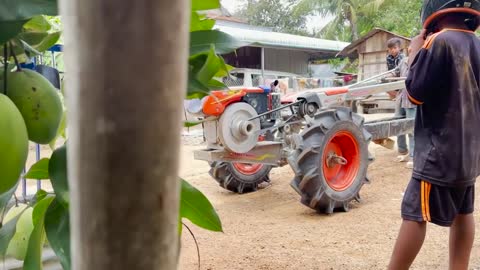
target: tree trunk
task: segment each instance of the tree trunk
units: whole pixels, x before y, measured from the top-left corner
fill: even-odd
[[[355,41],[359,39],[358,26],[356,21],[351,18],[348,19],[351,27],[352,39],[352,41]]]
[[[177,229],[179,201],[178,158],[180,139],[182,103],[186,87],[188,47],[188,33],[190,9],[187,0],[145,0],[135,1],[113,0],[65,0],[60,4],[65,27],[66,81],[69,126],[68,157],[71,205],[72,262],[74,270],[114,269],[118,270],[147,269],[172,270],[177,268],[179,240]]]

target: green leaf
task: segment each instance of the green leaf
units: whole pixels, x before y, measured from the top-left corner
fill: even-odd
[[[42,253],[43,245],[45,241],[44,231],[45,223],[45,215],[49,206],[55,197],[53,196],[47,196],[42,200],[37,203],[34,208],[32,216],[34,228],[31,234],[29,241],[26,255],[23,267],[24,270],[35,270],[42,269]]]
[[[21,40],[17,37],[11,39],[10,41],[13,47],[13,50],[19,62],[22,63],[24,62],[32,56],[40,55],[41,53],[39,52],[27,43],[25,41]],[[15,62],[12,56],[10,56],[9,59],[10,63],[11,63]],[[0,48],[3,52],[3,46],[1,46]]]
[[[25,174],[24,178],[31,179],[49,179],[48,167],[49,165],[49,159],[47,158],[42,158],[42,159],[37,162],[38,163],[33,164],[27,173]]]
[[[218,0],[192,0],[192,4],[191,8],[193,11],[202,10],[207,10],[216,9],[220,8],[220,1]]]
[[[57,43],[60,38],[61,32],[52,32],[52,33],[33,31],[25,31],[20,33],[17,33],[9,38],[12,42],[14,52],[17,58],[24,60],[36,55],[40,55],[44,51],[45,51]],[[0,30],[0,37],[3,33]],[[11,62],[13,59],[11,56]]]
[[[42,52],[45,51],[57,43],[57,42],[60,38],[61,32],[45,33],[47,32],[24,32],[20,34],[19,33],[19,38],[27,43],[38,52]]]
[[[58,15],[57,0],[38,0],[32,1],[2,0],[0,3],[0,44],[3,44],[14,37],[21,32],[22,28],[32,17],[43,14],[46,15]],[[36,21],[32,22],[28,27],[39,27],[37,18]]]
[[[18,40],[18,41],[23,49],[26,55],[27,54],[29,56],[34,56],[41,55],[41,53],[25,41],[23,40]]]
[[[45,229],[47,238],[50,245],[59,259],[62,266],[63,270],[67,270],[71,269],[70,237],[69,211],[68,207],[66,207],[56,199],[50,204],[45,217]]]
[[[210,30],[214,27],[215,23],[215,20],[209,19],[208,19],[203,15],[201,15],[196,12],[192,12],[191,15],[190,28],[190,32],[205,30]]]
[[[9,202],[17,188],[19,182],[16,183],[11,189],[7,191],[2,194],[0,194],[0,219],[3,223],[3,217],[5,213],[6,208]]]
[[[193,55],[189,57],[189,61],[190,73],[188,74],[196,74],[204,65],[207,60],[210,50],[208,52],[204,52],[199,54]]]
[[[37,45],[38,44],[42,43],[42,42],[48,35],[48,33],[46,32],[23,32],[18,35],[18,38],[29,44],[32,47]]]
[[[56,149],[53,153],[52,153],[48,168],[51,181],[54,191],[59,201],[66,206],[69,202],[68,184],[67,171],[67,147],[68,146],[64,145]]]
[[[58,139],[58,138],[62,137],[65,138],[66,122],[67,122],[66,117],[66,110],[63,111],[63,112],[61,121],[55,137],[49,144],[50,147],[53,151],[55,148],[56,143]]]
[[[181,188],[180,215],[180,217],[189,219],[193,223],[200,227],[211,231],[222,232],[222,227],[221,222],[215,210],[207,198],[197,189],[181,178],[182,183]]]
[[[16,226],[18,221],[20,217],[26,209],[26,208],[22,211],[16,216],[5,224],[0,228],[0,258],[4,257],[8,248],[8,246],[11,240],[16,232]]]
[[[178,227],[178,232],[179,236],[181,236],[183,229],[183,225],[181,216],[179,216]]]
[[[209,88],[213,90],[220,90],[228,88],[225,84],[215,79],[213,79],[208,82],[208,84]]]
[[[9,40],[13,38],[21,32],[23,25],[29,20],[22,20],[18,21],[0,21],[0,30],[1,28],[0,35],[0,45],[5,43]],[[3,49],[2,51],[2,56],[3,54]]]
[[[217,54],[226,54],[234,51],[240,47],[246,46],[249,43],[242,42],[231,36],[227,34],[220,31],[214,30],[207,30],[203,31],[196,31],[190,33],[190,55],[195,55],[201,53],[209,52],[212,44],[214,45]]]
[[[229,76],[229,72],[235,67],[226,64],[224,58],[222,56],[218,55],[219,59],[220,57],[221,64],[221,68],[214,77],[220,78],[224,77]]]
[[[189,76],[189,79],[187,89],[187,99],[196,99],[196,98],[200,99],[205,96],[208,96],[209,94],[210,89],[208,87],[204,85],[196,79]]]
[[[192,99],[200,99],[204,97],[209,95],[209,94],[208,90],[207,92],[196,91],[195,93],[188,94],[186,97],[187,100]]]
[[[204,85],[209,83],[209,82],[215,75],[221,69],[222,65],[220,58],[216,55],[214,46],[212,45],[211,44],[211,48],[207,58],[204,64],[200,70],[196,73],[196,77],[198,81],[199,81]]]
[[[61,34],[61,32],[52,32],[54,33],[49,33],[47,37],[44,39],[43,39],[41,43],[34,46],[35,49],[40,52],[43,52],[47,50],[57,43],[59,41]]]
[[[48,196],[48,193],[44,190],[41,189],[37,191],[32,201],[32,203],[36,204],[38,202],[42,200],[47,196]]]
[[[29,19],[36,15],[58,15],[58,9],[56,0],[36,0],[32,1],[20,0],[2,0],[0,3],[0,21],[17,21],[22,20]]]
[[[194,122],[190,122],[186,121],[184,123],[184,127],[188,128],[196,126],[201,124],[205,121]]]
[[[52,27],[52,26],[48,20],[42,15],[39,15],[32,17],[26,24],[22,27],[28,31],[40,31],[45,32],[49,31]]]

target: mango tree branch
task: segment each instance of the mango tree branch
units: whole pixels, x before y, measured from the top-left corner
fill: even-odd
[[[10,52],[14,60],[15,64],[17,68],[17,71],[22,71],[22,70],[19,63],[15,53],[13,49],[13,45],[10,41],[9,43],[10,48]]]

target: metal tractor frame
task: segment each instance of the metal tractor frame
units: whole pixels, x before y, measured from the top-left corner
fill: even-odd
[[[316,89],[283,97],[267,88],[254,88],[232,89],[225,91],[215,91],[202,100],[201,109],[196,112],[205,118],[204,131],[207,147],[194,152],[194,159],[208,161],[211,167],[210,174],[223,188],[238,193],[255,192],[261,183],[270,181],[269,172],[274,167],[290,166],[294,173],[291,186],[300,196],[303,204],[321,213],[331,213],[337,210],[348,211],[351,200],[360,200],[360,190],[364,184],[369,182],[367,175],[367,167],[373,159],[368,150],[368,146],[371,141],[392,148],[390,137],[413,132],[414,123],[413,119],[399,118],[391,118],[365,122],[363,117],[344,105],[350,101],[389,91],[402,89],[406,86],[404,80],[383,83],[379,81],[394,71],[390,71],[349,86],[324,89]]]

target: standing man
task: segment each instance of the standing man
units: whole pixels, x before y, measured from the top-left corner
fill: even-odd
[[[406,88],[397,93],[396,100],[396,116],[404,116],[407,118],[415,118],[416,114],[416,108],[417,106],[408,99],[408,94]],[[415,143],[414,140],[414,134],[409,132],[408,137],[408,149],[405,135],[401,135],[397,137],[397,142],[399,150],[401,149],[405,150],[409,153],[405,155],[400,154],[397,158],[397,162],[406,162],[406,168],[413,169],[413,160]],[[400,77],[407,77],[409,69],[408,62],[408,57],[403,59],[399,66]]]
[[[392,70],[396,69],[391,76],[395,77],[400,77],[406,74],[408,65],[405,58],[401,48],[402,46],[402,42],[400,38],[395,37],[387,40],[387,48],[388,54],[386,60],[388,70]],[[397,138],[397,142],[398,154],[397,161],[402,162],[409,162],[409,149],[407,146],[406,135],[398,135]],[[401,97],[399,97],[398,89],[394,91],[389,91],[388,93],[391,99],[396,99],[395,116],[399,117],[406,116],[406,110],[403,109],[401,102]],[[412,150],[410,147],[410,153]]]

